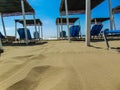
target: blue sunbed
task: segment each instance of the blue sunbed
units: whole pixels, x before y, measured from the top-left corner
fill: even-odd
[[[65,39],[66,35],[66,31],[61,31],[60,33],[60,37],[64,37]]]
[[[119,34],[120,36],[120,30],[110,30],[106,29],[108,30],[104,30],[103,35],[105,41],[108,49],[109,47],[110,49],[110,46],[107,39],[107,35],[110,35],[108,34],[113,35],[118,35]]]
[[[24,28],[19,28],[18,31],[18,33],[20,37],[20,39],[25,39],[25,32]],[[32,39],[29,29],[27,29],[27,35],[29,40],[31,40]]]
[[[0,39],[5,39],[5,38],[1,32],[0,33]]]
[[[74,25],[76,26],[71,26],[70,29],[70,37],[79,37],[80,30],[80,26],[78,25]]]
[[[100,33],[103,27],[103,25],[101,24],[95,24],[92,28],[90,32],[90,35],[93,36],[98,36]]]
[[[40,38],[39,34],[40,33],[35,31],[33,34],[35,39],[39,39]]]

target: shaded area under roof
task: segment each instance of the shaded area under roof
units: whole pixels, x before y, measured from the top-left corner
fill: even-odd
[[[69,18],[69,24],[73,24],[80,18]],[[56,21],[56,25],[57,25],[61,24],[61,18],[57,18]],[[62,25],[66,25],[67,23],[66,18],[62,18],[62,24]]]
[[[34,26],[35,24],[34,23],[34,19],[28,19],[30,20],[26,20],[26,25],[29,26]],[[36,25],[38,25],[42,26],[42,23],[40,19],[35,19],[36,21]],[[20,22],[18,23],[24,24],[24,21],[20,19],[21,20],[16,19],[15,22]]]
[[[91,23],[94,24],[97,22],[97,23],[101,23],[105,21],[110,20],[110,18],[93,18],[92,20],[91,18]]]
[[[3,16],[11,16],[22,15],[22,9],[21,4],[21,0],[0,0],[0,12],[1,12]],[[27,0],[23,0],[24,2],[25,11],[26,13],[24,14],[33,14],[34,12],[33,8],[28,4]]]
[[[116,14],[120,13],[120,6],[118,6],[112,9],[112,10],[114,14]]]
[[[67,0],[68,8],[68,14],[77,14],[75,13],[80,14],[84,14],[85,12],[85,0]],[[105,0],[91,0],[91,9],[95,8],[97,6],[103,2]],[[65,0],[62,0],[61,3],[60,7],[60,11],[61,15],[65,15]]]

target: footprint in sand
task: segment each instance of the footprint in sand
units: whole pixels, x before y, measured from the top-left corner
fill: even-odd
[[[45,56],[41,54],[37,55],[32,55],[20,56],[14,57],[14,59],[18,59],[22,60],[26,59],[33,60],[39,60],[45,58]]]
[[[37,55],[30,57],[31,60],[40,60],[45,58],[45,56],[41,54]]]
[[[39,66],[41,67],[36,67],[31,70],[28,74],[27,77],[22,80],[18,82],[6,89],[7,90],[34,90],[39,83],[40,79],[41,79],[41,75],[47,71],[50,67],[51,66]]]
[[[17,56],[13,58],[16,59],[24,59],[29,58],[35,55],[27,55],[25,56]]]

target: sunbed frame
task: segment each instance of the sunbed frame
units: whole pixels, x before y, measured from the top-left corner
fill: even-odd
[[[115,34],[113,35],[118,34],[120,34],[120,30],[106,30],[103,32],[103,36],[106,43],[107,48],[109,49],[110,47],[107,37],[108,34],[112,34],[110,35]]]

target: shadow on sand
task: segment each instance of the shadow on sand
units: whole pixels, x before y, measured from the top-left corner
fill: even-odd
[[[8,43],[3,43],[3,46],[30,46],[43,45],[49,43],[47,42],[31,42],[27,45],[24,43],[10,43],[6,42]]]
[[[111,49],[115,50],[120,53],[120,47],[111,47]]]
[[[1,55],[4,51],[3,49],[0,49],[0,57]]]
[[[98,47],[91,45],[88,47],[92,47],[98,49],[104,49],[102,47]]]

